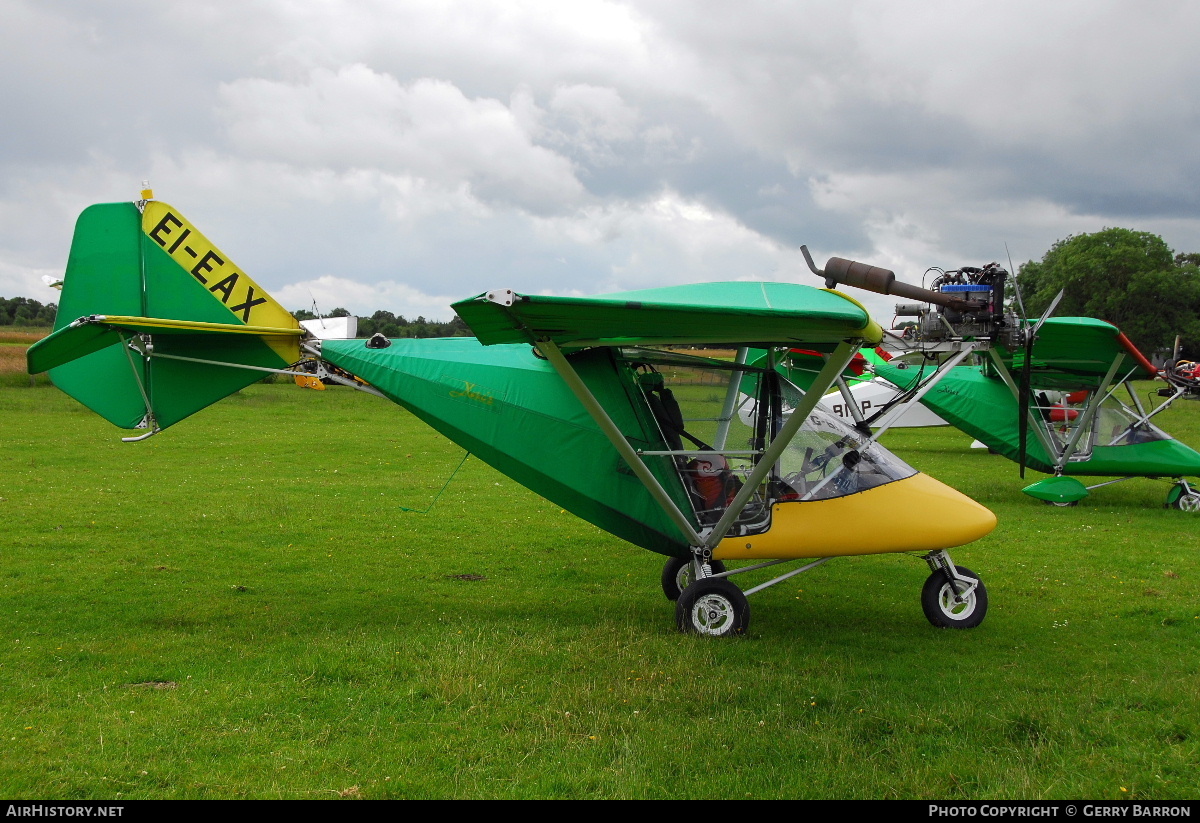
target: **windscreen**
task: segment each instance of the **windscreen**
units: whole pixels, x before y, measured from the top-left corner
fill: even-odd
[[[822,500],[861,492],[916,474],[915,470],[877,443],[867,443],[869,437],[817,407],[783,454],[778,469],[781,481],[802,500]],[[794,408],[803,394],[795,386],[784,382],[785,409]]]

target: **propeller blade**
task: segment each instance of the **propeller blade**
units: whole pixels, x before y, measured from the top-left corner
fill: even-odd
[[[1041,317],[1035,325],[1029,335],[1027,342],[1027,346],[1031,350],[1033,339],[1041,327],[1054,311],[1064,295],[1066,289],[1062,289],[1055,297]]]
[[[1012,277],[1012,285],[1022,320],[1025,320],[1028,316],[1024,305],[1018,281],[1017,274],[1013,267],[1011,255],[1008,249],[1007,243],[1005,243],[1005,247],[1009,265],[1009,271]]]

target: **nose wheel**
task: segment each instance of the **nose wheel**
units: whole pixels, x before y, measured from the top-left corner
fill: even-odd
[[[921,602],[924,613],[931,624],[940,628],[953,628],[964,629],[976,627],[984,620],[988,605],[988,598],[985,586],[975,573],[963,566],[957,566],[957,576],[952,583],[944,569],[936,569],[926,581],[922,589]]]

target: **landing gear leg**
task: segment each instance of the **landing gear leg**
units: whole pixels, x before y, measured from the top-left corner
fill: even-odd
[[[662,588],[665,596],[672,601],[677,601],[681,593],[695,580],[702,578],[697,576],[692,559],[686,559],[673,557],[668,559],[663,569],[661,580]],[[723,572],[727,569],[721,560],[711,560],[706,563],[707,573],[703,573],[701,577],[707,577],[711,574],[718,574]]]
[[[711,550],[706,548],[694,548],[691,560],[673,560],[668,562],[663,574],[663,589],[669,598],[676,600],[676,622],[680,632],[718,637],[730,637],[744,634],[749,624],[750,610],[746,597],[738,586],[724,578],[712,578],[712,574],[726,571],[722,561],[712,559]],[[676,597],[670,597],[676,591]]]
[[[975,573],[965,567],[955,565],[945,550],[930,553],[925,558],[932,572],[923,587],[921,596],[922,610],[931,624],[940,628],[973,628],[979,625],[985,617],[988,605],[987,591],[983,583]]]

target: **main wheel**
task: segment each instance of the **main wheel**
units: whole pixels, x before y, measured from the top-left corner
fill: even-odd
[[[692,580],[691,560],[672,557],[668,559],[663,569],[661,581],[663,591],[668,600],[677,601],[682,591],[688,587]],[[709,563],[710,570],[714,573],[722,573],[727,569],[721,560],[714,560]]]
[[[1175,484],[1168,494],[1167,506],[1172,508],[1191,513],[1200,512],[1200,493],[1193,491],[1189,491],[1185,492],[1183,485]]]
[[[956,566],[960,575],[978,580],[978,586],[960,603],[956,602],[945,574],[941,571],[935,571],[926,581],[921,592],[921,602],[924,613],[931,624],[940,628],[955,628],[964,629],[977,627],[983,620],[988,607],[988,596],[985,586],[977,574],[962,566]],[[967,584],[956,581],[955,585],[958,592],[966,591]]]
[[[678,628],[685,633],[719,637],[727,637],[744,634],[748,626],[750,614],[746,597],[736,585],[724,579],[701,579],[684,589],[676,603],[676,619]]]

